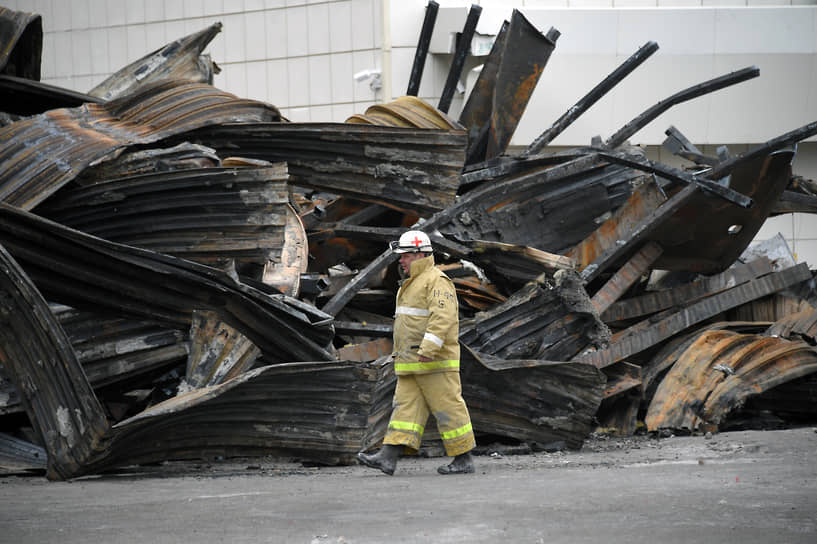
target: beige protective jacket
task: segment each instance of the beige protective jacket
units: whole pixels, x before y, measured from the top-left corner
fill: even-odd
[[[410,263],[410,277],[403,282],[397,294],[393,339],[395,356],[395,371],[397,375],[416,374],[425,374],[450,371],[458,371],[460,362],[458,305],[455,288],[452,281],[434,265],[434,259],[432,255]],[[431,361],[419,362],[419,356],[429,357]]]

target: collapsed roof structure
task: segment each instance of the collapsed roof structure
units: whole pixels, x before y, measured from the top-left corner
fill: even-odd
[[[655,104],[603,142],[555,154],[547,151],[553,138],[659,48],[651,41],[610,74],[520,154],[507,152],[511,137],[560,34],[555,28],[543,34],[516,11],[501,29],[481,76],[458,119],[412,95],[418,85],[415,72],[407,96],[354,115],[345,123],[291,123],[269,104],[232,95],[211,86],[213,63],[201,53],[221,25],[181,38],[123,69],[87,95],[38,83],[42,34],[40,16],[0,9],[0,94],[5,95],[0,151],[0,471],[46,470],[50,479],[66,479],[130,464],[171,459],[278,454],[328,464],[351,463],[356,452],[376,445],[385,432],[395,378],[388,362],[396,276],[387,242],[411,225],[429,234],[460,298],[463,390],[479,440],[510,440],[545,449],[577,448],[597,426],[631,434],[642,420],[648,429],[717,430],[756,410],[801,420],[816,415],[807,400],[817,386],[815,279],[807,264],[796,264],[783,243],[753,256],[746,250],[765,219],[780,210],[817,210],[811,182],[791,174],[794,144],[817,133],[817,123],[806,124],[732,158],[705,157],[672,126],[665,146],[692,162],[684,171],[648,159],[626,140],[672,105],[760,75],[753,66],[697,85]],[[472,11],[448,80],[456,83],[479,10]],[[424,28],[417,50],[420,65],[431,33]],[[152,78],[133,77],[150,67]]]

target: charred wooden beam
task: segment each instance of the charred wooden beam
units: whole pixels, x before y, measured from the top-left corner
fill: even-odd
[[[699,322],[747,302],[784,289],[789,286],[809,279],[811,275],[806,264],[803,263],[777,273],[773,273],[743,284],[706,298],[670,315],[664,317],[642,330],[636,325],[638,332],[628,335],[624,335],[617,341],[612,341],[607,348],[578,355],[573,360],[590,363],[602,368],[627,358],[661,342]]]
[[[658,50],[659,46],[656,42],[648,41],[631,56],[569,109],[546,130],[539,136],[522,152],[521,156],[525,157],[537,154],[575,121],[579,117],[620,82]]]

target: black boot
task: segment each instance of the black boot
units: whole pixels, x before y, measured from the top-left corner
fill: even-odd
[[[475,470],[472,456],[470,451],[456,456],[450,464],[438,467],[438,473],[445,475],[452,474],[462,474],[473,473]]]
[[[402,445],[395,445],[385,444],[379,451],[371,455],[361,452],[357,454],[358,460],[368,467],[376,468],[389,475],[393,475],[396,467],[398,457],[403,447]]]

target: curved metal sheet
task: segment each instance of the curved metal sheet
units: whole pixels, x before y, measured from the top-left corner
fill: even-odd
[[[41,15],[13,10],[0,6],[0,74],[14,76],[39,81],[41,74],[41,62],[43,38],[42,21]]]
[[[803,341],[790,341],[780,338],[740,334],[725,330],[704,331],[680,356],[658,387],[648,409],[645,421],[649,431],[665,428],[695,430],[715,430],[731,411],[743,405],[748,398],[794,379],[817,372],[817,349]]]
[[[289,212],[286,163],[263,167],[222,167],[190,169],[123,177],[80,188],[62,190],[38,208],[38,214],[69,227],[119,243],[140,247],[220,268],[234,264],[239,273],[261,280],[261,271],[271,262],[280,263],[286,239]],[[295,244],[299,241],[296,234],[291,243]],[[299,242],[305,245],[305,233]]]
[[[4,166],[0,176],[0,200],[27,210],[32,209],[74,178],[90,165],[115,155],[127,146],[150,143],[208,125],[230,122],[265,121],[280,121],[280,114],[274,106],[253,100],[242,99],[206,84],[186,82],[167,81],[142,89],[121,99],[102,104],[86,104],[78,108],[53,110],[40,115],[19,121],[0,129],[0,161]]]
[[[214,73],[218,73],[219,69],[207,56],[203,56],[202,52],[223,27],[218,21],[203,30],[173,41],[161,48],[120,69],[88,92],[90,95],[109,100],[132,93],[137,89],[162,80],[181,80],[212,84]]]
[[[463,130],[462,126],[444,113],[416,96],[402,96],[392,102],[384,104],[376,104],[367,108],[365,114],[356,114],[348,118],[345,122],[356,124],[368,124],[386,126],[436,129]]]

